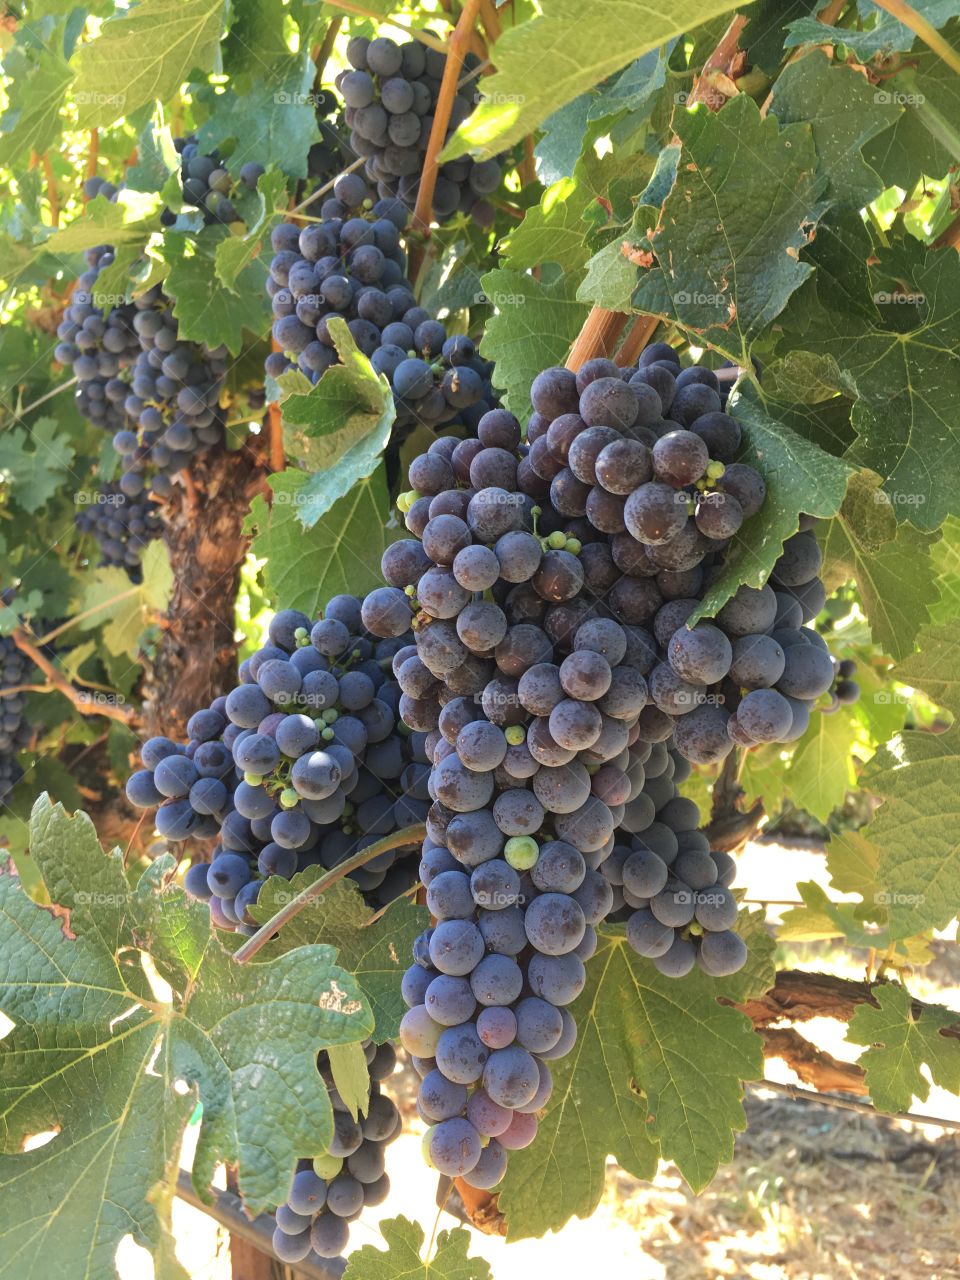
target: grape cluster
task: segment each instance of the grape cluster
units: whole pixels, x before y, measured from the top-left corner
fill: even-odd
[[[113,443],[124,464],[118,486],[130,498],[139,498],[147,488],[162,499],[172,494],[172,477],[188,465],[194,455],[223,442],[224,428],[219,402],[229,354],[224,346],[212,351],[179,337],[177,319],[158,284],[128,304],[108,299],[100,306],[96,297],[98,274],[115,260],[109,245],[86,250],[87,271],[82,275],[58,330],[57,362],[71,367],[78,380],[77,403],[82,416],[113,434]]]
[[[4,802],[23,774],[17,758],[18,753],[28,745],[31,737],[30,727],[25,718],[27,695],[23,692],[7,692],[27,682],[33,669],[32,663],[21,653],[10,636],[0,636],[0,802]]]
[[[359,349],[370,359],[375,371],[386,376],[393,391],[399,426],[419,422],[434,427],[458,420],[473,426],[493,402],[489,364],[478,356],[474,343],[466,336],[447,337],[446,329],[417,304],[405,274],[406,256],[400,241],[408,213],[395,198],[374,200],[364,180],[355,174],[344,174],[336,182],[333,196],[321,205],[321,221],[299,228],[290,222],[278,225],[272,233],[273,257],[267,286],[274,314],[273,337],[277,349],[266,361],[267,374],[278,376],[294,363],[314,383],[339,359],[327,322],[332,316],[342,317]]]
[[[528,426],[526,490],[574,524],[581,538],[602,536],[605,545],[590,554],[599,566],[591,586],[619,621],[643,628],[655,643],[655,659],[644,671],[650,701],[641,716],[641,738],[664,740],[672,735],[680,752],[699,765],[720,761],[733,747],[794,740],[804,733],[814,701],[830,687],[833,669],[824,642],[807,624],[820,611],[826,595],[819,576],[821,557],[810,518],[802,518],[800,531],[786,542],[768,582],[758,588],[742,586],[712,621],[686,625],[720,572],[744,522],[763,507],[766,487],[759,471],[737,461],[742,432],[736,419],[722,410],[716,374],[700,366],[681,368],[675,352],[663,342],[645,350],[636,370],[622,370],[607,360],[589,360],[575,376],[567,369],[549,369],[535,379],[531,392],[534,411]]]
[[[256,901],[265,878],[276,875],[287,878],[315,864],[330,868],[392,831],[423,820],[429,807],[424,736],[397,727],[399,688],[390,675],[391,660],[409,642],[409,635],[378,642],[363,629],[360,601],[348,595],[331,598],[319,622],[296,610],[281,610],[270,622],[268,643],[239,665],[239,685],[188,721],[189,742],[184,746],[162,737],[150,738],[141,749],[143,768],[129,778],[125,794],[134,806],[156,809],[156,830],[170,841],[217,838],[211,862],[197,861],[186,871],[185,888],[191,896],[208,902],[214,925],[249,935],[256,931],[249,909]],[[350,874],[360,890],[386,903],[409,886],[410,878],[391,849]]]
[[[669,978],[683,978],[696,964],[710,976],[721,977],[737,972],[747,960],[746,945],[733,929],[737,916],[737,902],[730,888],[737,866],[728,853],[710,849],[708,837],[700,829],[700,810],[693,800],[683,796],[678,787],[689,776],[691,765],[671,743],[636,742],[629,750],[625,772],[634,784],[641,780],[642,786],[627,803],[613,849],[599,869],[613,887],[614,902],[609,919],[625,921],[627,942],[638,955],[651,959],[658,970]]]
[[[370,1093],[365,1107],[356,1121],[335,1087],[327,1053],[319,1053],[318,1064],[334,1110],[334,1137],[327,1151],[316,1158],[300,1160],[287,1201],[276,1210],[273,1249],[279,1259],[288,1264],[302,1262],[312,1251],[321,1258],[339,1257],[348,1245],[349,1224],[359,1216],[364,1207],[382,1205],[389,1193],[389,1178],[385,1171],[385,1147],[401,1133],[402,1121],[394,1101],[381,1090],[381,1083],[391,1075],[396,1065],[396,1054],[389,1043],[378,1046],[369,1041],[363,1045],[371,1080]]]
[[[858,664],[852,659],[839,660],[831,656],[834,670],[834,677],[829,690],[829,704],[821,709],[827,713],[832,713],[842,706],[854,705],[861,697],[861,689],[855,678]]]
[[[174,145],[181,159],[180,174],[181,191],[185,203],[202,211],[205,224],[227,224],[242,220],[230,197],[236,192],[237,186],[216,148],[206,154],[201,152],[195,137],[174,137]],[[265,167],[254,160],[243,165],[239,171],[239,185],[253,192]],[[174,226],[178,216],[166,207],[160,214],[161,224],[166,227]]]
[[[421,174],[447,56],[414,40],[399,45],[385,36],[370,40],[359,35],[350,41],[346,53],[351,66],[337,77],[336,85],[346,104],[345,120],[350,129],[350,146],[366,160],[365,172],[381,197],[397,196],[410,210],[415,206]],[[479,162],[468,157],[444,163],[440,168],[433,197],[433,213],[440,222],[459,212],[472,215],[482,227],[493,222],[494,208],[485,198],[499,187],[503,170],[498,159]],[[472,79],[454,97],[447,137],[472,113],[477,100],[475,85]],[[468,77],[479,65],[479,58],[469,53],[463,65]]]
[[[162,535],[162,521],[157,506],[144,492],[135,498],[127,495],[118,485],[108,484],[96,492],[94,501],[79,512],[75,518],[75,523],[80,532],[94,536],[100,548],[102,565],[124,568],[131,581],[136,584],[142,582],[142,556],[148,544]]]

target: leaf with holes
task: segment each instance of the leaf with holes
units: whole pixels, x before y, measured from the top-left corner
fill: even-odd
[[[941,1006],[926,1006],[918,1018],[912,1013],[910,996],[904,988],[889,985],[875,987],[873,993],[879,1007],[863,1003],[857,1008],[847,1030],[847,1040],[853,1044],[870,1046],[858,1060],[865,1071],[871,1098],[878,1110],[889,1112],[909,1111],[913,1097],[925,1102],[929,1095],[930,1084],[922,1069],[926,1069],[934,1084],[955,1094],[960,1093],[960,1039],[955,1012]],[[943,1035],[948,1028],[953,1034]]]
[[[441,1231],[437,1236],[434,1249],[432,1243],[427,1257],[423,1258],[424,1232],[420,1225],[402,1217],[384,1220],[379,1224],[387,1249],[368,1244],[351,1254],[342,1280],[491,1280],[490,1266],[483,1258],[470,1258],[467,1253],[471,1238],[469,1232],[462,1228]]]

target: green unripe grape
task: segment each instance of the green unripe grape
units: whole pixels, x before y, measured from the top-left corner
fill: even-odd
[[[432,1161],[430,1151],[430,1144],[432,1136],[437,1126],[432,1124],[424,1133],[421,1142],[421,1151],[423,1159],[430,1168],[435,1168]]]
[[[320,736],[325,741],[330,741],[334,739],[335,735],[333,728],[328,725],[322,729]]]
[[[525,729],[520,725],[511,725],[506,728],[504,733],[507,743],[511,746],[516,746],[521,744],[525,741],[526,735]]]
[[[557,550],[564,549],[567,540],[565,534],[560,531],[555,531],[547,537],[546,541],[549,548]]]
[[[573,537],[571,537],[566,539],[563,550],[564,549],[571,554],[578,555],[582,549],[582,544],[580,540]]]
[[[329,1153],[325,1153],[313,1159],[313,1169],[317,1176],[329,1181],[336,1177],[341,1171],[344,1160]]]
[[[412,584],[408,584],[404,589],[404,593],[410,598],[415,597],[416,593],[416,588]]]
[[[279,802],[282,808],[287,809],[291,809],[299,803],[299,794],[292,788],[284,788],[281,792],[279,798]]]
[[[718,461],[709,461],[706,471],[706,476],[712,480],[716,480],[722,477],[725,472],[725,467],[723,463]]]
[[[526,836],[516,836],[507,840],[504,849],[504,857],[510,866],[519,871],[527,871],[535,865],[539,856],[539,848],[536,841],[532,837]]]
[[[262,776],[251,772],[244,772],[243,779],[246,784],[253,787],[261,785],[262,780]]]
[[[339,711],[335,708],[328,708],[322,712],[322,719],[325,724],[330,725],[336,722],[339,717]]]
[[[295,638],[299,641],[303,641],[308,639],[308,633],[305,627],[296,627],[294,634]]]

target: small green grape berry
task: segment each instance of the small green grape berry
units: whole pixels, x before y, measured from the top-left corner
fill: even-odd
[[[587,764],[585,767],[588,775],[592,776],[602,767],[598,762],[593,764]]]
[[[330,725],[336,722],[339,717],[339,711],[335,708],[328,708],[322,712],[322,719],[325,724]]]
[[[412,584],[408,584],[404,589],[405,595],[409,598],[414,598],[416,594],[416,588]]]
[[[555,531],[548,535],[546,541],[548,546],[552,549],[559,550],[564,548],[567,539],[565,534],[560,531]]]
[[[314,718],[313,722],[318,731],[322,731],[326,726],[326,723],[321,716]]]
[[[325,741],[330,741],[334,739],[335,735],[335,731],[330,726],[326,726],[321,732],[320,736]]]
[[[531,509],[531,515],[534,517],[539,517],[542,513],[542,508],[538,505],[534,505]]]
[[[308,633],[305,627],[296,627],[294,634],[295,638],[299,641],[307,640],[308,636]]]
[[[531,869],[537,862],[539,855],[539,847],[534,839],[528,836],[516,836],[507,840],[504,849],[504,856],[509,865],[518,871],[526,871]]]
[[[299,803],[299,794],[292,788],[285,788],[280,792],[279,800],[281,807],[285,809],[291,809]]]
[[[689,500],[686,505],[688,514],[690,515],[694,515],[696,511],[696,504],[693,500]]]
[[[506,728],[504,732],[507,743],[511,746],[516,746],[521,744],[525,741],[526,735],[525,729],[520,725],[511,725]]]
[[[396,500],[396,505],[401,514],[406,514],[409,510],[409,504],[406,493],[400,493]]]
[[[421,1153],[424,1160],[430,1168],[435,1168],[430,1153],[430,1145],[433,1134],[437,1126],[431,1125],[424,1133],[421,1142]]]
[[[564,548],[567,552],[574,555],[578,555],[582,549],[582,544],[580,540],[574,537],[570,537],[565,540]]]
[[[243,774],[243,779],[246,784],[253,787],[261,785],[262,780],[262,776],[248,771]]]
[[[317,1176],[330,1181],[340,1173],[344,1160],[329,1153],[325,1153],[313,1159],[313,1169]]]
[[[706,474],[709,479],[716,480],[722,477],[725,473],[725,467],[723,463],[718,461],[709,461],[706,471]]]

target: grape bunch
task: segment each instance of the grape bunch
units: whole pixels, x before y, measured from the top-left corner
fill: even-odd
[[[101,550],[100,565],[124,568],[134,585],[142,582],[142,556],[149,543],[162,535],[162,522],[157,505],[143,492],[136,498],[128,496],[118,485],[109,484],[96,491],[93,502],[76,514],[75,523],[80,532],[93,535]]]
[[[641,787],[627,803],[613,849],[599,868],[613,888],[614,900],[609,919],[625,921],[627,942],[636,953],[650,960],[665,977],[683,978],[696,964],[710,976],[721,977],[739,971],[747,960],[747,948],[734,929],[738,904],[730,888],[737,867],[726,852],[710,850],[708,837],[700,830],[700,809],[678,789],[690,774],[690,762],[670,743],[637,742],[629,748],[625,774]]]
[[[345,115],[352,149],[366,160],[365,172],[381,197],[398,197],[410,210],[414,207],[447,55],[413,40],[399,45],[385,36],[370,40],[359,35],[350,41],[346,52],[351,67],[337,76],[336,85],[346,104]],[[433,214],[440,223],[458,212],[472,215],[481,227],[493,222],[494,207],[485,199],[499,187],[503,170],[497,159],[480,162],[464,157],[440,166],[433,198]],[[450,116],[447,137],[472,113],[477,100],[473,78],[457,92]],[[469,53],[463,63],[467,78],[479,65],[479,58]]]
[[[576,375],[563,368],[547,369],[534,380],[522,489],[567,520],[582,541],[601,539],[605,545],[590,553],[598,568],[591,586],[619,621],[642,628],[655,643],[655,660],[644,670],[650,701],[641,716],[641,737],[662,741],[673,735],[677,749],[696,764],[720,761],[733,747],[791,741],[804,733],[814,701],[829,688],[833,675],[827,648],[816,632],[805,626],[821,610],[825,597],[813,519],[803,517],[799,532],[786,541],[768,582],[758,588],[742,586],[711,622],[687,623],[724,566],[727,550],[741,542],[740,527],[761,510],[766,496],[763,478],[752,466],[736,461],[742,439],[739,422],[722,409],[716,374],[700,366],[681,368],[675,351],[663,342],[645,350],[636,369],[622,370],[608,360],[589,360]]]
[[[312,1251],[321,1258],[336,1258],[344,1252],[349,1239],[349,1224],[360,1216],[364,1207],[382,1205],[389,1193],[389,1178],[385,1171],[385,1148],[401,1133],[401,1117],[393,1100],[381,1090],[381,1084],[393,1073],[397,1056],[389,1043],[378,1046],[371,1041],[363,1045],[371,1080],[370,1093],[359,1118],[355,1121],[336,1089],[326,1052],[319,1053],[317,1065],[329,1093],[334,1113],[334,1137],[327,1151],[315,1158],[300,1160],[287,1201],[276,1210],[273,1249],[278,1258],[288,1265],[303,1261]]]
[[[34,666],[19,650],[10,636],[2,635],[0,639],[0,802],[4,802],[24,772],[18,762],[18,753],[30,744],[31,730],[25,718],[27,695],[23,692],[8,692],[29,681]]]
[[[172,477],[187,466],[194,455],[224,441],[224,426],[219,404],[229,354],[224,346],[213,350],[180,338],[172,308],[158,284],[129,303],[108,297],[98,301],[96,290],[98,274],[115,260],[110,246],[99,246],[85,251],[87,265],[59,327],[55,359],[71,368],[78,381],[77,404],[83,417],[113,434],[113,444],[124,465],[118,486],[130,498],[139,498],[148,487],[156,497],[167,498],[173,491]]]
[[[343,174],[336,182],[333,196],[321,205],[321,221],[299,228],[290,222],[278,225],[272,233],[273,257],[267,286],[274,316],[273,337],[277,350],[266,359],[267,373],[276,378],[294,363],[314,384],[339,358],[327,324],[330,317],[342,317],[359,349],[370,359],[375,371],[386,376],[393,391],[399,426],[419,422],[434,427],[458,420],[473,426],[493,402],[489,364],[478,356],[474,343],[466,336],[447,337],[445,327],[418,306],[405,273],[407,259],[400,239],[407,222],[407,212],[395,198],[374,200],[365,182],[356,174]]]
[[[834,677],[829,690],[829,704],[821,709],[826,713],[832,713],[842,706],[849,706],[855,704],[861,696],[860,686],[855,679],[858,664],[852,659],[836,659],[831,655],[834,671]]]
[[[242,220],[230,197],[236,192],[237,186],[216,148],[207,154],[202,153],[195,137],[191,135],[187,137],[174,137],[174,145],[180,158],[180,182],[184,202],[202,211],[205,224],[227,224]],[[247,190],[256,191],[258,178],[264,173],[264,165],[252,160],[241,167],[238,176],[239,184]],[[174,226],[178,216],[166,207],[160,214],[161,224],[166,227]]]
[[[400,691],[390,672],[392,659],[410,640],[409,634],[378,642],[363,629],[360,601],[348,595],[331,598],[320,620],[313,622],[298,610],[281,610],[270,622],[268,643],[239,665],[239,685],[188,721],[189,742],[183,746],[161,736],[147,740],[140,751],[143,768],[130,776],[125,793],[134,806],[156,810],[156,831],[171,841],[216,839],[211,861],[195,861],[185,875],[188,894],[208,903],[214,925],[249,935],[257,930],[248,909],[256,902],[264,880],[272,875],[288,878],[312,865],[330,868],[389,833],[424,819],[429,806],[424,735],[406,732],[396,725]],[[356,885],[378,902],[387,902],[410,886],[410,877],[391,849],[350,874]]]

